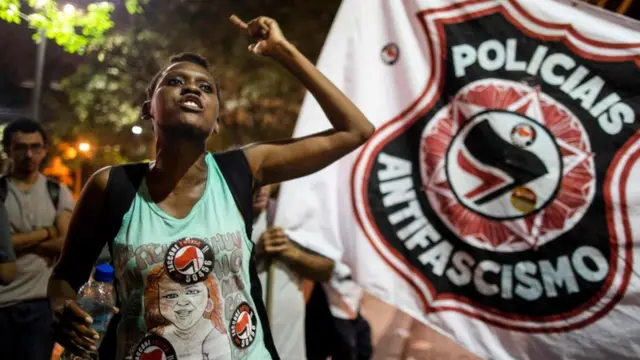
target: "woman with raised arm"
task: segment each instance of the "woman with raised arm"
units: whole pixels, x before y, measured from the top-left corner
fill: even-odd
[[[218,133],[219,99],[217,86],[205,60],[195,54],[183,54],[174,58],[151,82],[143,109],[143,117],[152,121],[157,139],[157,156],[155,162],[103,168],[93,175],[85,187],[74,211],[63,253],[49,284],[49,293],[54,311],[57,341],[76,354],[83,355],[96,351],[97,334],[91,328],[92,319],[74,302],[78,289],[87,279],[102,248],[109,245],[116,273],[121,318],[117,330],[117,359],[171,358],[184,359],[278,359],[267,321],[256,271],[250,259],[254,244],[250,242],[252,191],[262,185],[281,182],[318,171],[362,145],[374,133],[374,128],[364,115],[283,36],[275,20],[262,16],[246,24],[233,15],[230,21],[256,41],[248,48],[252,53],[272,58],[291,72],[315,96],[334,128],[305,138],[254,144],[238,150],[213,154],[205,151],[205,140],[213,133]],[[149,291],[151,275],[163,281],[154,281],[153,291]]]

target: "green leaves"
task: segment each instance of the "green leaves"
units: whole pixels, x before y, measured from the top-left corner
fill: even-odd
[[[0,19],[8,22],[17,24],[24,20],[28,22],[30,27],[36,30],[33,36],[34,41],[41,42],[41,34],[44,33],[45,37],[54,41],[68,52],[82,54],[86,52],[89,46],[96,46],[103,42],[105,34],[115,25],[111,19],[115,5],[107,1],[102,1],[89,4],[85,9],[77,8],[71,4],[63,4],[53,0],[0,0]],[[130,14],[142,13],[142,5],[149,0],[126,0],[126,7]]]
[[[138,0],[125,0],[125,6],[127,10],[130,14],[142,13],[143,10],[141,5]],[[147,0],[143,2],[147,3],[149,1]]]
[[[20,11],[19,13],[20,5],[20,0],[0,0],[0,19],[1,19],[10,23],[20,23]]]

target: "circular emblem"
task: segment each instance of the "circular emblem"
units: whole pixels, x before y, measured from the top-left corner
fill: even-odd
[[[513,127],[511,131],[510,137],[511,143],[515,146],[522,148],[526,148],[533,144],[536,139],[536,131],[534,127],[529,124],[525,123],[521,123]]]
[[[633,286],[634,241],[638,240],[637,184],[640,180],[640,137],[634,99],[624,96],[638,70],[628,54],[605,43],[551,49],[544,23],[534,28],[516,20],[527,11],[504,8],[501,17],[486,17],[483,9],[461,8],[457,10],[435,11],[421,18],[429,56],[416,74],[425,86],[398,87],[412,101],[386,113],[384,122],[359,153],[352,167],[350,200],[359,232],[416,299],[416,309],[429,314],[457,312],[457,316],[515,332],[545,334],[597,329],[611,315]],[[513,38],[470,34],[470,25],[502,23]],[[630,75],[614,78],[602,70],[603,62],[617,67],[618,73]],[[575,32],[576,45],[585,39]],[[526,43],[517,39],[526,32]],[[477,15],[468,23],[470,13]]]
[[[381,53],[381,58],[384,63],[388,65],[392,65],[396,63],[398,60],[400,55],[400,51],[398,46],[394,43],[389,43],[383,47]]]
[[[424,130],[421,141],[420,164],[422,180],[430,205],[447,226],[462,239],[473,246],[503,252],[519,251],[534,248],[553,240],[572,227],[582,218],[593,198],[595,190],[595,170],[588,138],[580,122],[570,111],[550,97],[525,84],[513,81],[492,79],[471,83],[459,91],[451,105],[440,110]],[[438,144],[451,144],[445,148]]]
[[[248,303],[242,302],[236,309],[233,314],[229,327],[229,332],[231,335],[232,340],[235,346],[239,348],[247,348],[254,342],[256,334],[257,322],[255,313]]]
[[[152,334],[144,337],[136,346],[132,356],[134,360],[177,360],[177,355],[172,345],[164,338],[158,335]]]
[[[466,122],[455,136],[446,155],[446,172],[451,190],[461,204],[470,210],[486,218],[504,220],[524,217],[543,207],[554,197],[562,177],[562,163],[560,154],[552,135],[540,124],[522,114],[501,110],[491,110],[478,113]],[[514,191],[526,185],[529,193],[538,201],[526,211],[522,211],[523,207],[514,207],[512,200]],[[536,132],[542,133],[535,142]],[[479,181],[473,181],[471,177],[475,177]],[[519,136],[512,136],[515,131]]]
[[[214,254],[211,248],[205,241],[194,238],[184,238],[171,244],[165,256],[164,264],[167,272],[174,281],[185,284],[198,282],[206,279],[213,269]]]

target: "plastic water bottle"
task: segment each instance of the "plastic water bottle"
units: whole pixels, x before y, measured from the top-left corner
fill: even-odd
[[[92,279],[82,286],[78,293],[77,302],[80,306],[94,320],[90,327],[99,334],[100,339],[96,340],[96,347],[98,348],[107,331],[109,323],[114,314],[114,308],[116,305],[116,292],[113,285],[114,269],[108,264],[101,264],[96,266]],[[69,360],[84,359],[84,358],[76,356],[65,350],[61,356],[61,360]],[[97,359],[97,353],[91,355],[91,359]]]

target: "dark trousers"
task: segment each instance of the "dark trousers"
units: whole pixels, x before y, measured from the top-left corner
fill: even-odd
[[[54,344],[52,333],[52,316],[49,301],[46,299],[22,302],[8,307],[0,308],[0,351],[2,359],[37,360],[50,360]]]
[[[329,355],[334,360],[370,360],[373,352],[371,338],[371,330],[368,322],[359,313],[356,319],[350,320],[334,318],[331,314],[326,295],[321,286],[316,285],[307,304],[305,325],[307,356],[307,360],[325,360]]]
[[[334,326],[337,335],[335,341],[332,355],[332,359],[337,360],[341,359],[350,360],[369,360],[372,355],[371,330],[368,321],[358,313],[357,318],[352,320],[333,318]]]

